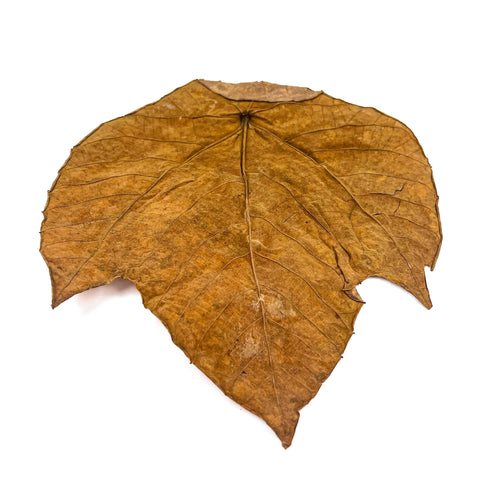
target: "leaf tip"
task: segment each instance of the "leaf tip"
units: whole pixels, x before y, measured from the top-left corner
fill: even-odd
[[[420,296],[422,297],[418,297],[423,306],[429,310],[431,309],[433,305],[427,288],[425,292]]]

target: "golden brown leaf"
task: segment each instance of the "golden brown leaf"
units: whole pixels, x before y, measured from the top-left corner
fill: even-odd
[[[194,81],[159,100],[132,113],[101,125],[75,147],[50,190],[42,230],[41,252],[50,268],[54,307],[75,294],[121,277],[133,281],[142,296],[144,305],[165,323],[176,345],[231,398],[269,423],[285,447],[290,446],[301,408],[310,401],[338,362],[352,333],[355,319],[362,303],[354,287],[369,276],[381,276],[404,287],[429,308],[431,304],[423,273],[426,265],[433,268],[441,242],[436,191],[428,161],[412,132],[402,123],[374,109],[356,106],[309,89],[261,83],[232,85],[219,82]]]

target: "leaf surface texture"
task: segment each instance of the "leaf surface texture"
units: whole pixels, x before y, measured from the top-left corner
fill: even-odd
[[[424,266],[434,267],[441,241],[438,200],[430,166],[414,135],[404,124],[372,108],[359,107],[319,92],[258,82],[237,85],[195,80],[157,101],[123,117],[104,123],[73,148],[50,191],[42,225],[41,252],[50,269],[54,307],[83,290],[108,283],[119,277],[131,280],[140,292],[145,306],[166,324],[174,342],[225,394],[266,421],[287,447],[291,443],[301,408],[312,399],[338,362],[353,331],[354,321],[363,303],[354,287],[369,276],[381,276],[405,288],[429,309],[431,303],[424,276]]]

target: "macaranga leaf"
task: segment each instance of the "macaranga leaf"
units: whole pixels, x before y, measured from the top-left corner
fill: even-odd
[[[291,443],[301,410],[315,395],[338,362],[352,334],[355,319],[363,303],[354,287],[370,276],[383,277],[407,289],[428,309],[432,306],[425,281],[424,266],[433,268],[442,242],[437,197],[430,166],[414,134],[399,121],[372,108],[363,108],[306,88],[280,86],[263,82],[233,84],[195,80],[157,101],[123,117],[102,124],[74,148],[49,192],[41,234],[41,252],[50,270],[54,308],[76,293],[123,278],[134,282],[145,304],[167,327],[175,344],[229,397],[266,421],[287,448]]]

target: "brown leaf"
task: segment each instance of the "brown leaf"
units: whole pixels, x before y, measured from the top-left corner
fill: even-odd
[[[121,277],[135,282],[145,305],[164,322],[175,344],[231,398],[269,423],[286,448],[291,443],[301,408],[309,402],[342,356],[362,303],[354,287],[369,276],[379,276],[403,286],[429,308],[431,304],[424,276],[424,265],[433,268],[441,242],[436,192],[430,166],[414,135],[404,124],[374,109],[360,107],[305,88],[279,86],[262,82],[236,85],[195,80],[154,103],[125,116],[101,125],[75,147],[50,190],[42,230],[41,252],[50,268],[54,307],[75,294]]]

